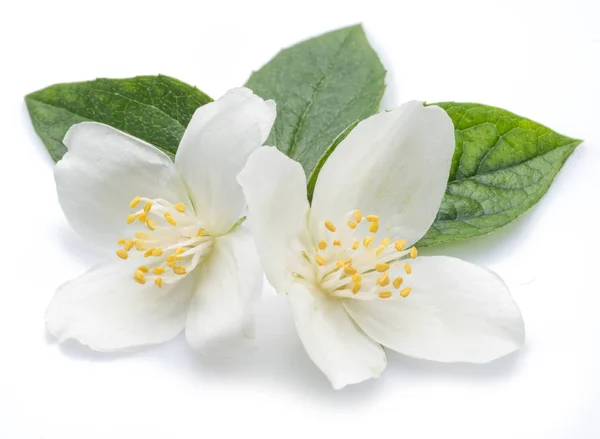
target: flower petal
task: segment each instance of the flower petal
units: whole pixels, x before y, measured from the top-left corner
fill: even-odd
[[[62,342],[68,339],[75,339],[94,350],[101,351],[111,351],[146,345],[158,344],[170,340],[183,330],[187,311],[191,298],[195,276],[190,274],[177,283],[159,288],[150,282],[140,285],[133,280],[134,265],[132,261],[114,261],[96,266],[83,275],[60,286],[46,312],[46,322],[48,330]]]
[[[309,208],[306,192],[306,180],[304,172],[300,164],[286,156],[275,148],[264,147],[253,153],[250,157],[246,166],[238,178],[248,202],[248,222],[253,233],[260,258],[268,280],[278,292],[284,293],[293,280],[290,269],[294,268],[301,253],[307,244],[307,216]]]
[[[178,149],[175,161],[177,167],[185,179],[198,215],[207,222],[207,227],[211,234],[216,235],[226,233],[242,215],[245,204],[242,190],[236,180],[237,174],[242,170],[250,153],[261,146],[267,138],[275,119],[276,113],[274,100],[265,101],[245,88],[237,88],[230,91],[218,100],[201,107],[196,111],[185,132]]]
[[[405,276],[403,287],[411,287],[412,291],[407,298],[398,300],[375,300],[371,301],[345,300],[345,307],[356,322],[368,335],[383,345],[403,354],[423,359],[445,362],[463,362],[484,363],[506,355],[520,348],[524,342],[524,325],[520,311],[512,299],[506,285],[497,275],[479,266],[454,258],[439,256],[435,257],[419,257],[412,262],[412,274]]]
[[[187,319],[186,328],[186,336],[191,346],[206,353],[229,354],[249,346],[254,333],[254,307],[260,296],[262,290],[263,274],[249,230],[239,227],[231,233],[216,238],[212,253],[200,268],[199,280]]]
[[[55,168],[55,176],[59,202],[71,226],[85,239],[95,244],[112,248],[116,246],[117,238],[131,233],[131,228],[126,231],[126,218],[131,211],[129,204],[133,197],[163,198],[171,202],[190,205],[186,189],[173,163],[166,154],[151,145],[106,125],[92,122],[84,122],[71,127],[64,138],[68,151]]]
[[[288,294],[296,327],[301,340],[309,356],[330,380],[334,389],[339,389],[349,384],[357,383],[371,378],[378,377],[386,367],[387,360],[383,349],[360,330],[348,315],[340,299],[332,299],[316,289],[310,290],[302,284],[294,284],[290,289]]]
[[[413,100],[392,111],[380,113],[360,122],[335,150],[322,168],[317,181],[312,204],[312,211],[316,221],[330,220],[339,221],[351,210],[360,209],[366,214],[377,214],[381,220],[380,233],[399,239],[405,239],[409,245],[421,238],[433,222],[437,213],[446,188],[454,149],[454,130],[451,118],[438,106],[426,106]]]

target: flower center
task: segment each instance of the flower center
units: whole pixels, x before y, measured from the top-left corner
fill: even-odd
[[[393,244],[390,238],[385,238],[377,243],[375,235],[379,229],[379,218],[376,214],[363,216],[360,210],[354,210],[346,217],[347,223],[340,229],[329,220],[324,221],[321,240],[314,246],[314,252],[302,252],[302,257],[313,266],[316,272],[316,281],[326,293],[334,297],[352,298],[361,300],[399,298],[406,298],[411,292],[411,288],[407,286],[403,276],[390,277],[390,268],[402,267],[403,275],[411,275],[412,269],[409,260],[417,258],[418,252],[416,247],[405,250],[406,240],[396,240]],[[303,278],[302,274],[295,273],[295,276]]]
[[[133,279],[140,284],[145,284],[148,280],[153,281],[156,286],[160,288],[165,284],[175,283],[193,270],[210,251],[214,240],[201,226],[200,220],[192,213],[188,213],[185,204],[173,204],[163,199],[150,199],[137,196],[130,203],[130,208],[134,209],[144,203],[143,207],[127,217],[127,223],[135,227],[137,221],[143,225],[142,229],[134,233],[135,239],[119,238],[118,243],[122,248],[116,251],[117,256],[122,259],[127,259],[131,256],[143,258],[144,262],[134,272]],[[130,254],[135,249],[138,253]]]

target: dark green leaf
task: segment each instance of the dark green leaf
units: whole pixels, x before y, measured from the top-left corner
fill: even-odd
[[[489,233],[512,221],[539,201],[549,188],[555,177],[567,159],[581,141],[561,135],[535,122],[501,109],[479,104],[450,102],[435,104],[447,111],[455,126],[456,146],[447,190],[435,222],[418,245],[425,246],[460,240]]]
[[[213,100],[194,87],[167,76],[143,76],[125,79],[99,79],[92,81],[75,83],[57,84],[27,95],[25,99],[34,127],[54,160],[59,161],[67,150],[61,141],[71,125],[84,121],[94,121],[104,123],[148,142],[172,156],[176,151],[181,137],[195,110],[199,107]]]
[[[274,99],[277,105],[277,119],[266,144],[275,146],[287,155],[301,163],[308,177],[312,175],[317,164],[339,133],[355,121],[364,119],[378,111],[384,90],[385,71],[377,55],[368,42],[361,25],[357,25],[328,33],[305,41],[283,50],[262,68],[251,75],[246,86],[265,99]]]

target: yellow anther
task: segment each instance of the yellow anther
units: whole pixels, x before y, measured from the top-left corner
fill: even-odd
[[[325,227],[330,231],[333,232],[337,231],[335,226],[331,221],[328,220],[324,222]]]
[[[370,222],[378,222],[379,218],[377,215],[368,215],[364,217],[366,218],[366,220]]]
[[[336,262],[336,265],[338,269],[339,269],[345,266],[346,265],[345,261],[341,260],[340,260]]]
[[[361,287],[361,282],[354,282],[353,286],[351,291],[352,291],[353,294],[357,294],[359,291]]]
[[[318,248],[321,250],[325,250],[327,247],[327,242],[323,240],[320,240],[318,244]]]
[[[334,246],[341,246],[341,241],[339,240],[334,240],[333,243]]]
[[[361,282],[362,278],[362,276],[358,273],[357,273],[352,276],[352,281],[355,282]]]
[[[392,292],[390,291],[382,291],[379,293],[379,297],[384,299],[392,296]]]
[[[357,269],[353,267],[350,265],[346,265],[344,268],[344,273],[351,276],[357,273]]]
[[[148,258],[148,257],[152,256],[152,254],[155,249],[154,248],[150,248],[152,249],[148,249],[144,254],[144,257]]]
[[[367,248],[371,245],[374,239],[374,237],[372,236],[368,236],[363,239],[363,245]]]
[[[146,283],[146,279],[143,272],[140,270],[136,270],[133,277],[135,281],[141,284],[145,284]]]
[[[143,210],[145,213],[149,213],[151,209],[153,204],[152,201],[148,201],[144,206]]]
[[[347,265],[352,263],[352,258],[349,258],[343,262],[345,263],[343,264]]]
[[[137,215],[135,214],[130,214],[129,216],[128,214],[127,221],[126,219],[127,224],[131,224],[137,219]]]
[[[407,274],[411,274],[412,273],[412,269],[411,265],[407,262],[408,263],[405,263],[404,267],[405,271]]]
[[[168,267],[172,268],[173,267],[174,267],[177,262],[176,260],[171,260],[169,261],[168,259],[167,263]]]
[[[144,266],[140,266],[139,265],[138,270],[144,273],[148,273],[149,270],[148,267]]]
[[[391,242],[391,238],[387,237],[388,238],[383,239],[380,244],[382,246],[383,246],[387,247]]]
[[[390,282],[389,276],[387,272],[386,272],[376,281],[377,285],[384,286],[388,285]]]
[[[144,245],[144,241],[142,240],[135,240],[134,243],[137,251],[142,251],[146,249]]]
[[[185,212],[186,208],[186,206],[182,203],[177,203],[179,204],[175,204],[174,207],[176,210],[182,213]]]
[[[376,233],[378,230],[379,226],[378,222],[373,222],[369,227],[369,232],[372,233]]]
[[[142,197],[136,196],[131,201],[129,205],[130,208],[135,208],[140,202]]]
[[[353,242],[352,247],[353,250],[357,250],[360,244],[357,240]]]
[[[402,252],[404,249],[405,244],[406,246],[406,241],[404,240],[396,240],[394,244],[395,248],[398,252]]]
[[[177,261],[177,257],[175,255],[171,255],[166,258],[167,263],[168,262],[173,262]]]
[[[204,228],[203,230],[201,227],[198,231],[196,236],[199,237],[203,236],[205,232]]]
[[[135,235],[136,238],[139,239],[149,239],[149,235],[143,232],[136,232]]]
[[[415,259],[418,255],[418,249],[416,247],[412,247],[410,250],[410,255],[412,259]]]
[[[316,257],[316,261],[320,266],[324,266],[326,264],[326,260],[320,255],[317,255]]]
[[[405,298],[411,293],[412,289],[409,287],[407,287],[400,291],[400,293],[401,297]]]
[[[164,273],[165,271],[166,270],[162,267],[156,267],[152,269],[152,272],[156,275],[160,275]]]
[[[357,209],[358,210],[354,210],[353,215],[356,222],[356,223],[360,223],[362,219],[362,213],[361,211]]]
[[[171,214],[172,213],[166,212],[165,211],[164,216],[165,220],[170,224],[173,226],[176,226],[177,224],[177,223],[173,218]]]
[[[152,256],[157,257],[161,256],[163,254],[163,250],[161,248],[157,248],[152,252]]]
[[[381,256],[381,255],[384,251],[385,250],[385,246],[381,245],[377,247],[375,252],[377,257]]]
[[[147,217],[147,213],[143,212],[145,213],[140,214],[137,218],[140,223],[144,223],[146,222],[148,218]]]
[[[127,251],[123,250],[124,249],[120,249],[116,251],[117,256],[122,259],[124,259],[124,260],[128,258],[128,254]]]
[[[357,227],[357,223],[352,221],[349,221],[348,224],[349,228],[354,229]]]
[[[124,246],[125,251],[129,251],[133,248],[134,244],[134,241],[132,240],[127,240]]]
[[[173,272],[178,275],[183,275],[187,273],[186,268],[183,266],[174,266],[173,268]]]
[[[156,221],[152,220],[153,219],[149,219],[146,221],[146,225],[148,228],[149,229],[153,231],[156,229],[157,225]]]
[[[175,255],[178,256],[184,253],[185,251],[186,250],[182,247],[180,247],[175,250]]]
[[[157,287],[162,288],[163,284],[163,279],[161,278],[156,278],[154,282]]]
[[[118,242],[118,245],[125,245],[127,241],[125,241],[127,240],[123,238],[119,238],[117,242]]]
[[[375,268],[377,272],[386,272],[389,268],[390,267],[389,264],[385,263],[376,263],[376,264]]]
[[[402,284],[403,282],[403,278],[401,277],[397,277],[392,283],[394,287],[394,288],[398,289]]]

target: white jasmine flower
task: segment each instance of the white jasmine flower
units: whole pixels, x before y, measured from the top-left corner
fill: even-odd
[[[524,329],[521,315],[506,286],[497,275],[481,267],[453,258],[442,256],[422,257],[413,245],[424,235],[434,220],[446,188],[454,149],[454,130],[451,120],[441,108],[433,106],[424,107],[421,102],[410,102],[393,111],[379,114],[361,122],[334,151],[320,171],[311,207],[307,201],[306,180],[301,166],[273,148],[261,148],[252,154],[238,179],[243,186],[249,208],[249,221],[266,275],[277,291],[288,295],[299,335],[309,355],[336,388],[379,376],[386,366],[386,356],[381,345],[412,357],[445,362],[488,362],[518,349],[524,341]]]
[[[201,107],[196,111],[185,132],[173,163],[168,156],[151,145],[105,125],[86,122],[72,126],[63,140],[69,151],[55,167],[55,177],[60,204],[71,226],[87,241],[110,249],[114,259],[93,268],[85,274],[61,286],[46,313],[47,329],[61,341],[72,338],[96,350],[115,350],[164,342],[174,337],[185,328],[187,340],[193,347],[203,350],[231,350],[242,346],[252,331],[251,310],[262,289],[262,273],[256,252],[247,229],[236,226],[246,206],[242,191],[236,179],[251,152],[262,145],[268,136],[276,115],[274,102],[262,100],[247,89],[239,88],[230,91],[219,100]]]

